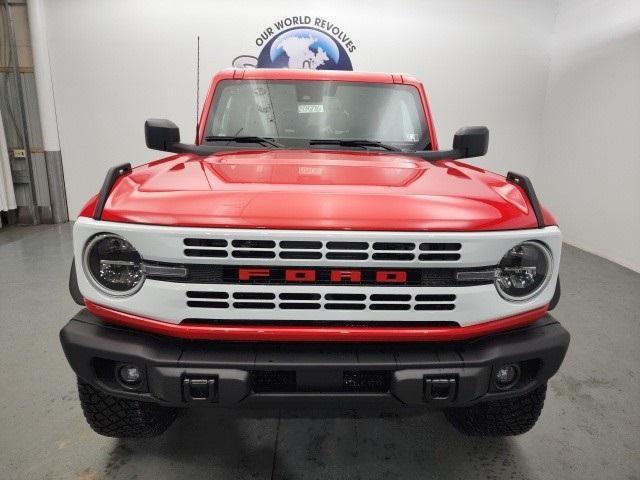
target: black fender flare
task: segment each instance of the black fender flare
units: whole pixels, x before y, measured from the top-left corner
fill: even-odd
[[[75,265],[75,258],[72,262],[70,272],[68,285],[70,294],[73,299],[77,304],[81,306],[85,306],[84,299],[79,289],[77,279],[77,275]]]
[[[550,311],[554,309],[557,305],[559,302],[561,296],[561,292],[560,277],[558,277],[554,294],[549,304],[548,310]]]

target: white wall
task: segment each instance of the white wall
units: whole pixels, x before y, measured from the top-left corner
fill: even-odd
[[[544,118],[544,145],[535,177],[538,194],[557,216],[566,241],[640,272],[640,3],[636,0],[611,1],[607,0],[562,0],[559,8]]]
[[[108,167],[121,162],[142,163],[160,156],[144,147],[143,122],[148,117],[172,118],[181,128],[184,140],[194,138],[195,112],[195,35],[201,35],[202,83],[205,88],[212,73],[229,66],[235,55],[259,53],[253,39],[275,20],[292,15],[317,15],[337,23],[355,41],[357,49],[351,56],[355,69],[412,73],[423,80],[429,91],[441,145],[449,146],[454,132],[459,126],[485,124],[492,130],[489,155],[473,162],[504,174],[508,169],[532,174],[539,155],[542,119],[549,60],[549,42],[556,13],[555,2],[492,0],[369,1],[365,2],[330,1],[303,3],[278,0],[242,2],[232,1],[155,1],[107,0],[103,1],[47,0],[47,30],[70,215],[73,219],[86,199],[98,190]]]

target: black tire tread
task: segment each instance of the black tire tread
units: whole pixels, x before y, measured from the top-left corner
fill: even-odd
[[[469,407],[453,408],[446,409],[444,413],[449,422],[460,432],[471,436],[510,436],[523,434],[531,429],[537,421],[543,408],[547,387],[546,383],[523,396],[486,402]]]
[[[152,403],[120,398],[110,395],[79,379],[78,380],[78,391],[82,409],[87,422],[96,433],[106,436],[120,438],[136,438],[157,436],[165,431],[175,419],[177,412],[174,408],[163,407]]]

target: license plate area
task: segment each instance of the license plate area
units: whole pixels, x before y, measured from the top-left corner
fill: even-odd
[[[251,390],[255,393],[385,393],[390,391],[392,372],[381,370],[346,370],[326,368],[319,369],[289,370],[254,370],[250,372],[251,384]]]

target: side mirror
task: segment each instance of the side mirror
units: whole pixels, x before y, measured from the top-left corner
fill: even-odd
[[[145,138],[147,147],[151,149],[175,153],[182,153],[199,155],[205,157],[223,151],[229,151],[234,147],[206,145],[200,145],[180,143],[180,137],[179,128],[171,121],[164,119],[149,119],[145,121]]]
[[[174,123],[169,120],[163,119],[149,119],[145,121],[145,138],[147,147],[151,149],[170,152],[175,151],[171,146],[180,142],[180,136],[179,129]]]
[[[487,127],[483,126],[475,126],[471,127],[465,127],[461,128],[455,133],[453,143],[453,150],[458,152],[460,156],[459,158],[466,158],[482,156],[486,154],[488,149],[489,131]]]

